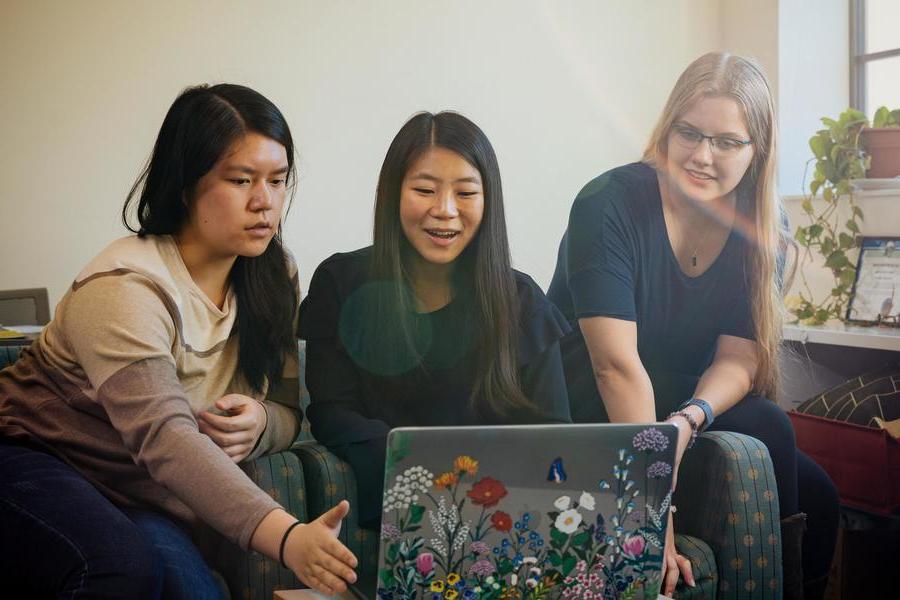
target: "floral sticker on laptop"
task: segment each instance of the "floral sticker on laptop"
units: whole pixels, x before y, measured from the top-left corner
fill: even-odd
[[[385,491],[383,524],[381,529],[382,563],[378,580],[379,600],[499,600],[656,598],[660,584],[665,525],[672,492],[660,488],[668,483],[672,465],[653,456],[668,449],[669,439],[659,430],[650,426],[633,436],[631,448],[619,448],[610,479],[597,481],[596,489],[582,491],[577,498],[561,494],[544,511],[518,510],[501,478],[479,472],[479,462],[474,456],[458,455],[446,471],[436,474],[421,466],[413,466],[396,475]],[[601,496],[612,501],[613,511],[603,516],[597,509]],[[649,490],[662,499],[657,507],[641,502]]]

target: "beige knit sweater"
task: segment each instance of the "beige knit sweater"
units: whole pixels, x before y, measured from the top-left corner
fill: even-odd
[[[236,373],[239,340],[232,332],[236,316],[236,300],[230,290],[221,310],[194,284],[171,236],[129,237],[114,241],[81,272],[58,305],[53,320],[16,363],[0,373],[0,435],[42,445],[78,470],[117,505],[159,509],[189,524],[200,519],[246,549],[257,524],[279,504],[257,487],[209,437],[199,432],[195,416],[227,393],[242,393],[263,402],[268,414],[268,426],[251,458],[287,448],[297,435],[299,423],[297,355],[287,358],[283,382],[268,394],[254,395]],[[295,262],[288,256],[291,275],[297,281]]]

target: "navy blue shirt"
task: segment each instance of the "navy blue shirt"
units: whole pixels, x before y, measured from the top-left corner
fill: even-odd
[[[634,163],[610,170],[588,183],[577,196],[571,210],[567,230],[560,245],[555,273],[547,294],[574,327],[563,348],[567,379],[584,379],[570,370],[585,370],[595,398],[597,397],[589,360],[577,322],[579,318],[603,316],[637,322],[639,357],[654,383],[671,374],[697,377],[710,365],[720,334],[754,339],[749,282],[745,274],[746,241],[734,228],[714,263],[699,277],[690,277],[682,271],[671,247],[666,229],[656,170],[643,163]],[[686,398],[672,399],[676,404]]]

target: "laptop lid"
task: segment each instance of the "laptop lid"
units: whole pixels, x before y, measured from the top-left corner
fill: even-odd
[[[677,429],[667,424],[637,425],[581,424],[489,427],[401,428],[391,431],[388,440],[378,575],[378,596],[399,599],[600,598],[657,598],[661,582],[663,552],[670,502]]]

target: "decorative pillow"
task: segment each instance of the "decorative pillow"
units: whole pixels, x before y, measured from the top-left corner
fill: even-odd
[[[900,361],[872,372],[851,379],[805,401],[796,408],[796,412],[874,428],[878,428],[875,418],[885,421],[900,419]]]

